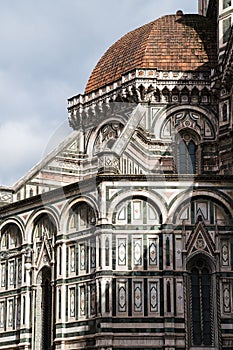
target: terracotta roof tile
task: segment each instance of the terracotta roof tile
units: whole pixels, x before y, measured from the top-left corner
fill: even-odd
[[[86,87],[85,93],[89,93],[105,85],[113,82],[117,80],[125,73],[137,68],[157,68],[158,70],[189,71],[201,70],[204,71],[208,70],[216,64],[216,34],[214,24],[204,17],[197,15],[185,15],[181,16],[173,15],[167,15],[145,25],[130,32],[124,36],[109,48],[99,61],[93,71],[90,77]]]

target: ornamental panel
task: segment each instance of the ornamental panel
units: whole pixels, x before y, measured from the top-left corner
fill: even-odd
[[[95,284],[91,284],[90,287],[90,314],[93,316],[97,315],[96,314],[96,286]]]
[[[81,244],[80,247],[80,270],[83,270],[81,271],[85,270],[86,266],[86,249],[84,244]]]
[[[221,245],[221,254],[222,266],[229,266],[229,246],[228,241],[223,241]]]
[[[150,312],[158,312],[158,282],[149,282],[149,308]]]
[[[118,282],[118,312],[126,312],[127,310],[127,304],[126,287],[127,286],[126,282]]]
[[[143,299],[142,282],[135,282],[133,283],[134,289],[134,312],[142,312],[142,303]]]
[[[85,286],[81,286],[80,289],[80,316],[85,316]]]
[[[223,282],[222,286],[223,294],[223,312],[227,314],[230,313],[231,313],[231,286],[230,282]]]
[[[75,317],[75,288],[70,288],[70,298],[69,303],[70,305],[69,304],[70,308],[70,317]]]
[[[149,239],[149,265],[154,266],[158,265],[158,238]]]
[[[141,266],[142,264],[142,250],[143,246],[142,243],[142,239],[140,238],[133,238],[133,265],[136,266]]]
[[[75,246],[71,246],[70,249],[70,272],[75,272]]]
[[[126,238],[120,238],[122,239],[117,239],[118,245],[117,243],[118,249],[118,265],[121,266],[126,266],[126,246],[127,242]]]

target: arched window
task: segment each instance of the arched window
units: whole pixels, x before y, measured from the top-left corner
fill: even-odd
[[[69,225],[69,230],[81,230],[92,227],[94,225],[95,225],[96,220],[94,211],[88,204],[84,203],[80,203],[76,205],[70,210]]]
[[[2,230],[1,239],[1,249],[3,250],[8,249],[12,249],[18,247],[22,244],[22,236],[20,230],[17,225],[13,224],[9,224]]]
[[[52,217],[47,214],[43,214],[35,221],[34,226],[34,233],[33,238],[38,241],[39,240],[41,240],[45,235],[47,239],[53,238],[52,237],[55,235],[56,231],[56,227]]]
[[[212,289],[213,289],[212,274],[209,266],[206,262],[204,258],[198,257],[194,262],[191,267],[190,272],[190,277],[191,315],[190,319],[192,323],[191,326],[191,342],[193,346],[213,346],[213,332],[212,328],[213,314],[213,305],[214,305]]]
[[[178,161],[178,165],[179,173],[182,174],[195,174],[197,166],[196,161],[196,153],[197,147],[193,140],[191,139],[187,145],[183,139],[182,139],[179,144],[178,153],[178,158],[177,156]]]

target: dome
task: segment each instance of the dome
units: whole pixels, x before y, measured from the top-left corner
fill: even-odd
[[[184,15],[179,10],[176,15],[167,15],[140,27],[126,34],[109,48],[99,61],[93,71],[88,81],[86,88],[85,93],[89,93],[120,79],[122,75],[135,69],[154,69],[166,71],[208,71],[216,63],[216,29],[214,24],[208,18],[195,14]]]

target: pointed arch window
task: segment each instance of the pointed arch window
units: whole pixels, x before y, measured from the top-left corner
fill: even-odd
[[[194,141],[191,139],[187,145],[183,139],[182,139],[179,144],[179,148],[178,153],[179,151],[178,158],[178,165],[179,173],[182,174],[195,174],[197,169],[197,158],[196,160],[197,147]]]
[[[191,330],[192,346],[213,346],[213,332],[212,328],[213,312],[213,304],[212,281],[212,277],[210,269],[208,265],[204,259],[201,258],[196,260],[191,269],[190,274],[190,282],[191,286],[190,290],[191,294],[191,318],[192,322],[191,326]]]

